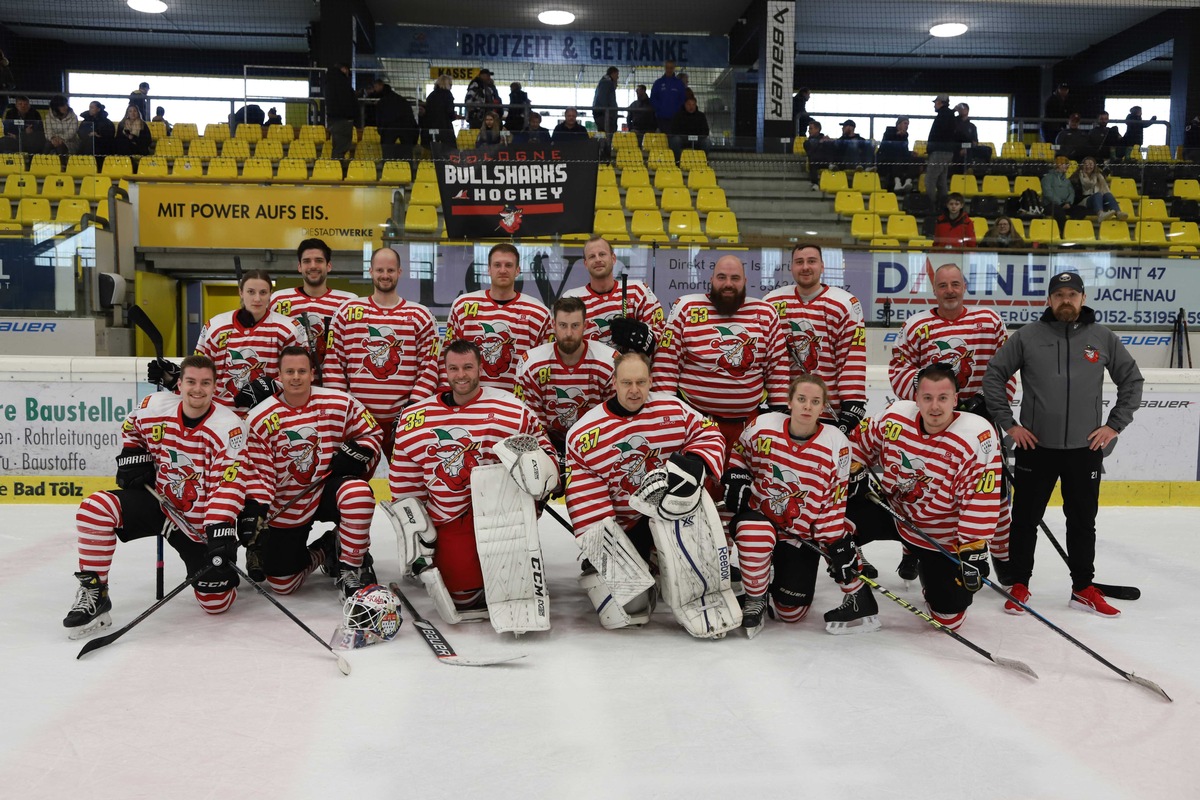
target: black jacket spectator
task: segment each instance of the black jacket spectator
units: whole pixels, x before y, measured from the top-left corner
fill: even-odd
[[[1043,115],[1046,120],[1042,126],[1043,138],[1045,142],[1054,143],[1059,131],[1065,127],[1064,121],[1069,115],[1068,95],[1064,92],[1057,90],[1045,100]],[[1059,89],[1065,88],[1065,83]]]
[[[688,111],[686,106],[679,111],[672,120],[672,126],[671,135],[676,136],[697,136],[704,137],[708,136],[710,131],[706,116],[703,112],[698,110]]]
[[[510,89],[508,112],[504,124],[504,128],[513,132],[526,130],[528,122],[528,116],[530,109],[530,100],[528,94],[521,88],[519,83],[513,83]]]
[[[412,103],[406,98],[397,93],[389,85],[385,84],[377,95],[376,120],[382,137],[385,131],[397,131],[401,144],[415,145],[418,139],[417,132],[417,124]]]
[[[424,146],[431,147],[432,139],[429,130],[438,130],[438,142],[441,146],[451,149],[458,149],[452,124],[459,117],[456,113],[453,95],[448,86],[436,85],[426,99],[425,111],[421,125],[421,141]]]
[[[1151,123],[1142,121],[1142,113],[1140,107],[1134,107],[1126,118],[1126,131],[1123,138],[1123,142],[1125,146],[1142,146],[1144,139],[1144,131]],[[1157,121],[1157,116],[1152,116],[1150,122]]]
[[[952,152],[956,153],[959,149],[959,141],[956,130],[956,118],[954,113],[947,103],[937,110],[927,141],[927,152]]]
[[[325,77],[325,91],[326,117],[330,120],[342,119],[357,120],[358,114],[358,104],[356,95],[349,76],[340,69],[336,68],[327,71]]]
[[[80,152],[86,154],[107,154],[113,152],[113,145],[116,133],[116,126],[109,118],[103,104],[93,101],[86,112],[80,115],[81,122],[78,131]]]
[[[585,140],[589,138],[589,134],[586,128],[577,122],[572,126],[567,126],[566,122],[561,122],[555,127],[552,137],[552,141],[556,144],[576,139]]]

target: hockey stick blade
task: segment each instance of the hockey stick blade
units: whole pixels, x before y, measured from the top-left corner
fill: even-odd
[[[513,656],[489,658],[468,658],[458,655],[439,630],[419,613],[404,594],[398,583],[392,582],[388,586],[409,612],[413,620],[413,625],[421,634],[423,639],[437,657],[440,663],[459,666],[476,666],[481,667],[505,663],[524,658],[524,654]]]
[[[1018,660],[992,655],[990,660],[998,666],[1024,674],[1034,679],[1038,679],[1039,677],[1030,666],[1023,662]]]
[[[170,592],[156,602],[120,629],[99,637],[93,638],[84,644],[77,655],[77,659],[81,659],[84,655],[114,642],[172,599],[206,573],[211,567],[210,565],[182,582]]]
[[[129,310],[127,315],[130,321],[145,334],[151,343],[158,359],[164,359],[164,340],[162,334],[145,311],[139,306],[135,304]]]
[[[1113,585],[1096,582],[1092,584],[1097,588],[1107,597],[1120,600],[1129,601],[1135,601],[1141,598],[1141,592],[1139,588],[1132,586]]]

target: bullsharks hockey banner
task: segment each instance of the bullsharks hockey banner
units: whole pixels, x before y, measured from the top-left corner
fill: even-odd
[[[447,235],[454,239],[548,236],[592,232],[597,178],[598,142],[589,139],[559,145],[535,143],[446,152],[437,163],[437,174]]]

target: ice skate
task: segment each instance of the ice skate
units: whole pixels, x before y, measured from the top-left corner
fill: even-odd
[[[100,583],[98,573],[90,572],[75,572],[75,576],[80,583],[74,604],[63,621],[64,627],[68,629],[68,637],[72,640],[83,638],[96,631],[112,626],[110,612],[112,607],[107,584]]]
[[[825,613],[826,631],[834,635],[856,634],[877,631],[881,626],[878,614],[878,605],[869,586],[863,585],[856,592],[845,595],[843,603],[838,607]]]

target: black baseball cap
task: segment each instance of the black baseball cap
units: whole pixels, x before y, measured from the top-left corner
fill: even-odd
[[[1071,288],[1081,293],[1085,293],[1084,285],[1081,277],[1078,272],[1061,272],[1050,279],[1047,292],[1048,295],[1052,293],[1059,288]]]

